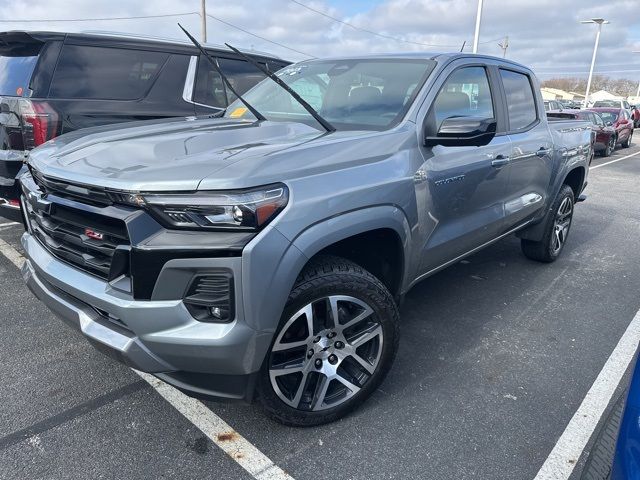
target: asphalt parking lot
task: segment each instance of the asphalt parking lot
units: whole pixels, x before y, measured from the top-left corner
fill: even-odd
[[[558,261],[548,266],[531,262],[521,254],[517,238],[508,238],[421,283],[408,295],[403,306],[399,356],[386,382],[363,407],[340,422],[313,429],[286,428],[267,419],[257,406],[204,402],[207,407],[293,478],[534,479],[640,307],[638,291],[640,238],[640,155],[609,163],[640,151],[636,144],[607,158],[596,157],[589,177],[588,200],[578,205],[567,247]],[[66,327],[25,289],[18,268],[6,256],[0,255],[0,479],[154,478],[253,478],[236,461],[186,418],[135,373],[97,352],[76,332]],[[19,250],[20,225],[0,225],[0,239]],[[576,457],[573,478],[578,478],[585,459]]]

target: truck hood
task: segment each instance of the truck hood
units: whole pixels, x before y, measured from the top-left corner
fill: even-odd
[[[45,175],[74,182],[124,190],[147,191],[195,191],[204,178],[210,177],[229,166],[250,158],[269,156],[324,136],[323,132],[301,123],[289,122],[266,122],[257,123],[224,119],[201,119],[186,118],[152,122],[140,122],[92,128],[70,133],[57,138],[31,151],[28,163]]]

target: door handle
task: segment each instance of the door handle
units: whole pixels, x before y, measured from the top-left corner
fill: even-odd
[[[498,155],[492,160],[491,165],[496,168],[499,168],[503,166],[509,164],[510,160],[509,156],[506,156],[501,154],[499,155]]]
[[[536,152],[536,156],[543,158],[544,157],[549,153],[550,149],[546,149],[542,147]]]

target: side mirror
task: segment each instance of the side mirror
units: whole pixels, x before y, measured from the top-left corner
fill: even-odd
[[[448,146],[483,146],[489,144],[496,134],[497,124],[496,120],[492,118],[464,117],[449,117],[444,120],[435,135],[431,135],[427,130],[424,141],[425,146],[433,146],[437,145]]]
[[[608,126],[613,126],[613,123],[609,121],[607,121],[605,125]]]

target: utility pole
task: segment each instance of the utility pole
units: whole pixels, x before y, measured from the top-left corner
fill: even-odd
[[[475,32],[472,53],[476,54],[478,50],[479,37],[481,20],[482,12],[483,0],[478,0],[477,16],[476,19]]]
[[[201,0],[201,37],[203,43],[207,43],[207,36],[206,15],[206,0]]]
[[[601,31],[603,26],[601,25],[611,23],[603,18],[591,18],[593,19],[581,21],[580,23],[586,24],[593,23],[598,25],[598,28],[596,36],[592,59],[589,73],[586,91],[585,98],[585,102],[584,107],[587,108],[588,106],[589,96],[593,73]]]
[[[505,38],[503,42],[498,44],[498,46],[502,49],[503,53],[503,58],[507,57],[506,56],[506,52],[509,46],[509,37],[507,36],[505,36]]]

